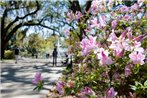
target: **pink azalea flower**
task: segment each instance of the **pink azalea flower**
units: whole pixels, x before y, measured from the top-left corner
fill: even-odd
[[[65,36],[69,36],[69,32],[70,34],[69,29],[66,29],[64,30]]]
[[[108,0],[109,2],[107,3],[112,4],[113,4],[114,0]]]
[[[67,20],[68,22],[72,22],[72,21],[74,18],[73,12],[72,11],[68,11],[70,12],[67,12]]]
[[[137,0],[137,4],[138,2],[139,6],[142,6],[143,5],[143,1],[145,0]]]
[[[90,8],[92,14],[95,15],[99,13],[99,6],[102,4],[100,3],[104,0],[93,0]]]
[[[144,50],[141,46],[141,42],[134,41],[133,45],[134,44],[132,51],[133,50],[140,53],[144,53]]]
[[[67,84],[66,84],[68,88],[71,88],[71,90],[74,86],[74,81],[68,80]]]
[[[105,4],[103,5],[104,4],[100,4],[98,7],[99,12],[102,12],[106,10],[106,8]]]
[[[94,15],[98,14],[99,11],[97,6],[93,5],[90,7],[90,9],[92,14]]]
[[[132,36],[132,32],[128,32],[128,35],[127,35],[130,41],[133,37]]]
[[[129,39],[124,39],[126,40],[122,41],[122,45],[124,50],[129,51],[131,51],[133,48],[130,43],[131,43]]]
[[[92,50],[93,50],[97,49],[98,45],[97,41],[96,43],[96,38],[98,37],[91,37],[93,36],[89,37],[89,39],[85,38],[79,43],[82,45],[80,45],[82,49],[82,55],[86,55],[88,53]]]
[[[86,55],[89,51],[87,48],[87,47],[89,43],[88,42],[89,40],[85,38],[86,39],[84,39],[79,43],[82,45],[80,45],[82,49],[82,55]]]
[[[123,44],[122,46],[121,41],[117,40],[115,41],[113,41],[111,45],[110,44],[109,48],[112,49],[117,52],[122,52],[123,48]],[[114,52],[114,54],[115,54],[115,53]]]
[[[123,54],[122,51],[115,51],[115,55],[119,58],[121,58]]]
[[[132,64],[138,64],[143,65],[144,63],[145,55],[142,54],[142,53],[134,51],[134,53],[133,51],[130,55],[129,53],[130,60],[134,63]]]
[[[134,10],[132,11],[137,10],[138,10],[139,7],[138,4],[135,3],[135,4],[131,6],[131,10]]]
[[[123,6],[119,8],[120,12],[122,13],[129,12],[129,8],[127,6],[123,5],[121,5]]]
[[[121,39],[125,39],[126,35],[126,30],[124,30],[120,36],[119,38]]]
[[[98,53],[97,58],[100,59],[100,65],[105,65],[105,64],[109,65],[113,63],[113,62],[109,56],[108,57],[109,52],[108,51],[103,49],[102,47],[100,50],[100,53]]]
[[[109,36],[107,40],[110,41],[114,41],[118,39],[114,32],[114,30],[112,30],[112,32]]]
[[[108,77],[108,72],[102,72],[101,75],[101,77],[106,77],[104,78]]]
[[[109,10],[113,5],[114,1],[115,0],[109,0],[108,5]]]
[[[134,41],[133,44],[134,44],[134,48],[141,47],[141,42]]]
[[[116,20],[119,21],[122,17],[121,16],[117,16]]]
[[[100,21],[96,18],[95,18],[91,20],[91,25],[92,29],[93,27],[98,28],[100,27],[99,22]]]
[[[119,81],[120,79],[120,74],[116,72],[116,74],[115,72],[113,76],[114,78],[115,79]]]
[[[32,81],[33,84],[37,84],[41,81],[42,81],[41,73],[39,72],[38,71],[35,75],[35,77]]]
[[[112,87],[108,90],[107,94],[107,98],[115,98],[115,93],[117,92],[115,92],[113,87]]]
[[[106,16],[102,15],[103,16],[99,16],[99,20],[100,24],[101,27],[105,27],[106,26],[106,22],[103,20],[106,20]]]
[[[132,71],[131,73],[131,69],[129,65],[128,64],[125,68],[125,77],[129,77],[127,76],[131,75]]]
[[[56,88],[59,93],[59,94],[63,95],[64,93],[64,87],[65,83],[61,81],[59,81],[58,83],[57,81]]]
[[[112,29],[115,29],[117,25],[117,20],[113,20],[111,24]]]
[[[140,35],[136,37],[132,40],[137,41],[141,41],[143,37],[143,35]]]
[[[93,90],[91,88],[87,87],[85,87],[82,91],[81,89],[81,93],[83,93],[89,95],[93,94]]]
[[[82,17],[83,17],[82,13],[80,11],[76,11],[75,17],[77,20],[81,18]]]
[[[140,46],[135,46],[134,49],[134,51],[141,53],[144,53],[144,48],[143,48]]]
[[[94,37],[90,36],[89,39],[89,40],[91,44],[95,44],[96,42],[96,38],[98,37]]]
[[[132,48],[133,47],[129,44],[131,43],[129,39],[125,39],[126,35],[126,30],[124,30],[122,34],[121,34],[119,38],[118,39],[114,32],[112,32],[109,36],[108,41],[112,42],[110,46],[109,47],[109,48],[114,50],[114,54],[119,57],[121,57],[123,49],[124,49],[128,51],[130,51]]]
[[[125,19],[123,20],[129,21],[131,18],[131,16],[127,15],[126,14],[123,18]]]
[[[80,97],[83,98],[88,98],[88,95],[93,95],[94,96],[95,95],[94,91],[90,88],[88,87],[86,87],[80,91]]]

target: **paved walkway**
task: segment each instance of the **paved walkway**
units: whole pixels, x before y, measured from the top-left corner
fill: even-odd
[[[15,60],[5,60],[1,62],[1,84],[0,88],[1,90],[1,94],[2,98],[45,98],[47,93],[48,93],[48,89],[50,89],[53,87],[53,83],[56,82],[61,75],[61,71],[65,68],[63,67],[59,67],[61,66],[60,64],[62,63],[58,63],[58,67],[52,67],[52,65],[51,60],[43,59],[34,59],[24,58],[17,63],[19,64],[15,64],[14,61]],[[36,86],[31,83],[31,82],[34,77],[35,73],[39,71],[42,73],[43,78],[45,82],[44,88],[39,94],[37,91],[33,91],[33,88]],[[58,61],[61,62],[61,60]]]

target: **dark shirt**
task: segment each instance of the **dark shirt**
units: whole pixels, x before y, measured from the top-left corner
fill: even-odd
[[[15,50],[15,55],[19,55],[19,49],[17,47]]]
[[[56,48],[55,48],[53,52],[53,57],[57,57],[57,53],[58,55],[57,50]]]

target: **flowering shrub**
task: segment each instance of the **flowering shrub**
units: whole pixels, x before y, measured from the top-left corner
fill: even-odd
[[[104,0],[94,0],[89,10],[86,15],[90,18],[85,22],[84,15],[80,12],[73,13],[72,11],[68,12],[67,17],[68,22],[76,23],[78,28],[76,30],[72,30],[69,35],[70,44],[73,50],[72,51],[76,56],[80,61],[75,62],[75,66],[74,66],[72,75],[70,75],[63,77],[63,81],[71,80],[75,82],[75,85],[70,89],[74,90],[74,94],[81,93],[82,98],[87,98],[87,95],[95,94],[95,98],[98,95],[106,96],[109,98],[113,98],[117,95],[123,95],[130,96],[130,93],[136,93],[131,90],[130,85],[134,85],[135,81],[146,82],[147,76],[142,75],[147,71],[145,57],[146,59],[146,46],[142,44],[147,42],[143,38],[143,36],[147,31],[145,28],[147,21],[147,14],[145,13],[146,9],[146,2],[142,0],[138,0],[138,2],[129,7],[125,5],[119,0],[110,0],[107,2]],[[82,36],[82,40],[78,39],[71,41],[71,39],[75,39],[81,33],[81,28],[85,30]],[[146,96],[144,93],[140,94],[137,93],[137,96],[142,97]],[[60,87],[65,90],[66,86]],[[112,5],[116,5],[115,7]],[[80,89],[83,88],[83,90]]]
[[[107,95],[107,97],[110,98],[114,98],[116,94],[116,92],[115,92],[113,87],[112,87],[108,90]]]
[[[86,87],[80,91],[80,97],[82,98],[86,98],[90,97],[95,96],[95,95],[94,91],[90,88],[88,87]]]
[[[44,83],[42,79],[40,71],[39,73],[38,71],[35,75],[35,77],[32,81],[32,83],[36,85],[37,86],[33,89],[36,90],[36,88],[39,92],[43,87],[43,83]]]
[[[56,84],[56,88],[60,95],[61,93],[63,96],[64,92],[64,87],[65,83],[63,82],[59,82]]]

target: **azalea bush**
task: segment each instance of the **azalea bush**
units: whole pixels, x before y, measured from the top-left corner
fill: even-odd
[[[69,38],[72,53],[75,55],[75,61],[73,69],[73,72],[63,77],[61,84],[57,83],[57,90],[60,94],[64,95],[69,94],[73,94],[79,96],[85,96],[81,98],[89,98],[98,97],[98,95],[105,96],[108,98],[113,98],[117,95],[119,96],[123,95],[130,96],[134,98],[135,93],[137,97],[142,98],[147,97],[145,91],[139,92],[136,90],[130,88],[136,85],[136,81],[143,83],[147,80],[147,74],[146,76],[147,68],[146,59],[147,49],[146,45],[147,41],[144,36],[147,32],[146,26],[147,22],[146,6],[147,2],[142,0],[138,0],[137,3],[134,3],[129,7],[123,4],[122,0],[107,0],[109,1],[101,0],[93,0],[91,7],[88,12],[84,12],[87,13],[83,15],[82,13],[78,11],[74,14],[71,10],[67,14],[67,21],[74,25],[75,24],[77,25],[76,29],[72,30],[66,31],[66,35],[68,34],[67,40]],[[78,37],[81,32],[81,28],[85,30],[85,32],[82,36],[82,40]],[[66,86],[69,80],[75,82],[70,86]]]

